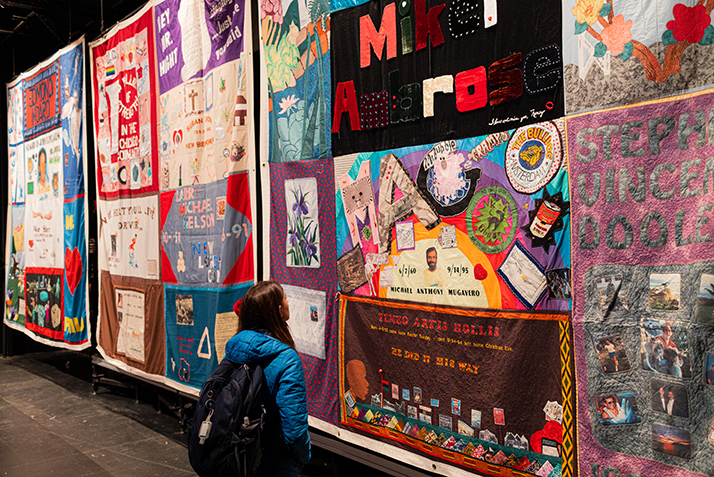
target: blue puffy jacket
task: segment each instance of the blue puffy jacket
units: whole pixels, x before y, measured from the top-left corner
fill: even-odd
[[[279,411],[280,423],[284,437],[284,442],[289,452],[301,466],[310,461],[310,439],[308,431],[306,388],[301,359],[296,351],[278,340],[259,332],[246,330],[232,337],[226,344],[226,358],[234,363],[249,364],[262,362],[265,379]]]

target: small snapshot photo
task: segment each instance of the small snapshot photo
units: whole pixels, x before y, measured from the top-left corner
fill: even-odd
[[[651,408],[654,411],[677,417],[689,418],[688,399],[688,395],[686,387],[684,385],[656,379],[650,380]]]
[[[408,405],[407,408],[408,417],[415,419],[417,419],[417,407],[415,406]]]
[[[571,281],[571,272],[570,268],[561,268],[557,269],[552,269],[545,272],[547,281],[549,296],[550,299],[559,300],[569,300],[572,298]]]
[[[452,397],[451,402],[451,406],[452,414],[459,415],[461,415],[461,400]]]
[[[596,279],[596,286],[598,291],[600,306],[603,317],[622,315],[629,311],[626,293],[622,274],[617,274],[600,277]]]
[[[351,391],[347,391],[345,394],[345,402],[349,408],[353,408],[355,405],[355,401]]]
[[[456,233],[456,225],[442,225],[440,229],[441,232],[438,236],[438,241],[442,248],[446,249],[449,248],[457,248],[458,244]]]
[[[466,424],[466,423],[458,419],[457,424],[457,430],[458,434],[464,435],[466,436],[473,437],[474,435],[474,429]]]
[[[427,424],[432,424],[432,417],[430,413],[420,412],[419,415],[419,420]]]
[[[627,371],[631,369],[630,363],[623,343],[620,335],[613,335],[600,338],[595,340],[594,345],[604,372],[606,374],[623,371]]]
[[[188,325],[192,326],[194,323],[194,315],[192,295],[175,295],[176,311],[176,319],[178,325]]]
[[[688,330],[686,324],[679,322],[643,319],[641,323],[641,346],[640,351],[643,370],[669,375],[681,378],[691,378],[691,364],[688,352]]]
[[[501,426],[505,426],[505,418],[504,409],[502,408],[494,408],[493,410],[494,420],[494,424]]]
[[[714,275],[710,274],[702,274],[700,284],[697,300],[696,318],[697,322],[710,324],[714,324]]]
[[[227,197],[223,196],[221,197],[217,197],[216,200],[216,219],[219,220],[223,220],[225,216],[226,208],[226,198]]]
[[[597,397],[596,402],[598,415],[601,423],[606,426],[637,423],[641,421],[634,393],[628,392],[626,393],[617,393],[601,395]]]
[[[653,451],[685,459],[691,459],[691,437],[688,431],[667,426],[660,424],[652,423],[652,447]]]
[[[705,373],[704,379],[705,377],[705,383],[710,385],[714,385],[714,353],[706,353],[705,358],[705,367],[704,369]]]
[[[476,429],[480,429],[481,427],[481,420],[482,414],[480,410],[476,410],[472,409],[471,412],[471,427],[475,428]]]
[[[397,251],[412,250],[416,247],[415,246],[414,223],[410,220],[397,222],[395,224]]]
[[[413,390],[413,399],[415,403],[420,404],[422,403],[422,392],[420,387],[414,387]]]
[[[561,453],[561,444],[555,440],[544,438],[542,438],[541,441],[542,450],[542,454],[557,457],[559,457]]]
[[[650,275],[650,309],[658,311],[676,311],[680,309],[681,295],[681,274],[656,274],[654,273]]]
[[[446,415],[440,414],[439,417],[439,427],[443,428],[449,431],[452,431],[453,421],[452,417],[450,415]]]

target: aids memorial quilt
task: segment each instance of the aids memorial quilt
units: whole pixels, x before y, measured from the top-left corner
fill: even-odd
[[[268,106],[268,117],[266,145],[269,162],[273,163],[327,158],[332,156],[331,147],[331,77],[332,37],[329,0],[289,0],[281,2],[260,0],[260,25],[262,37],[262,51],[267,73],[266,83]]]
[[[564,115],[561,40],[561,3],[550,0],[536,2],[455,0],[446,2],[419,0],[399,1],[382,0],[363,3],[331,13],[333,51],[332,74],[332,147],[334,156],[395,148],[489,134],[534,123],[560,118]]]
[[[711,118],[714,93],[706,92],[567,118],[567,139],[573,189],[573,231],[574,291],[577,297],[573,320],[575,357],[578,381],[578,433],[580,473],[597,476],[609,474],[688,477],[710,474],[714,446],[712,436],[714,392],[714,338],[712,317],[714,266],[712,258],[711,219],[714,163],[712,159],[712,130],[707,131],[707,118]]]
[[[562,121],[539,123],[485,136],[369,153],[342,156],[335,159],[337,235],[338,256],[337,267],[340,290],[362,295],[427,303],[498,309],[570,310],[570,204],[567,169],[563,166]]]
[[[9,179],[5,323],[38,341],[54,346],[77,350],[90,346],[90,327],[88,319],[86,198],[85,194],[86,142],[84,66],[84,38],[60,50],[40,65],[22,74],[7,86],[8,113]]]
[[[351,429],[483,475],[510,475],[511,469],[538,475],[575,475],[572,362],[570,355],[570,314],[566,312],[515,312],[447,307],[343,295],[340,300],[340,377],[341,423]]]
[[[649,2],[630,0],[566,0],[562,2],[563,34],[563,71],[566,93],[566,110],[570,113],[613,105],[623,105],[673,95],[714,84],[714,26],[712,22],[713,0],[682,2],[674,0],[657,0]]]
[[[108,35],[93,44],[95,92],[99,106],[96,110],[101,280],[99,349],[107,360],[131,372],[145,373],[173,387],[195,393],[223,357],[225,343],[237,330],[237,318],[231,308],[253,282],[254,259],[252,181],[248,168],[254,154],[250,86],[251,75],[245,53],[250,50],[250,34],[245,27],[248,14],[242,1],[166,0],[147,7],[114,28]]]
[[[164,377],[164,361],[163,288],[160,281],[159,224],[160,220],[157,145],[157,92],[152,9],[147,5],[130,18],[114,26],[105,36],[90,44],[93,71],[94,129],[96,154],[99,271],[100,277],[98,331],[98,351],[122,367]]]
[[[254,255],[250,167],[254,159],[252,106],[249,108],[250,47],[250,33],[245,27],[247,16],[245,1],[188,1],[168,0],[157,4],[154,9],[158,66],[160,130],[161,248],[161,270],[165,293],[166,375],[169,380],[196,388],[208,378],[222,358],[225,342],[237,331],[237,319],[232,306],[253,283]]]
[[[270,169],[270,278],[283,284],[291,311],[290,329],[303,362],[307,388],[309,415],[334,425],[338,424],[337,373],[337,274],[336,267],[334,162],[332,158],[272,163]]]

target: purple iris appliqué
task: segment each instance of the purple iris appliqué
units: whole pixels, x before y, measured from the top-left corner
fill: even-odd
[[[303,215],[307,216],[308,212],[308,207],[305,201],[306,195],[303,194],[301,188],[298,188],[296,195],[296,201],[293,205],[292,209],[296,214],[297,218],[300,219]]]
[[[293,247],[297,246],[300,240],[297,230],[291,229],[288,232],[290,245]]]
[[[286,187],[286,194],[288,198],[288,209],[287,248],[287,266],[306,267],[314,267],[320,263],[319,250],[319,226],[316,217],[311,216],[311,208],[314,214],[317,210],[316,204],[311,203],[311,190],[303,191],[301,184],[293,188]]]

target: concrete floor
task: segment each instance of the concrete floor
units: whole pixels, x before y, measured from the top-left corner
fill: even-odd
[[[0,476],[156,476],[160,475],[195,476],[189,464],[186,447],[181,442],[177,419],[165,414],[158,414],[151,405],[135,404],[133,397],[101,392],[93,396],[90,382],[57,369],[57,365],[73,366],[72,355],[54,352],[25,355],[0,360]],[[158,431],[174,428],[176,435]],[[124,409],[137,408],[127,414]]]
[[[155,476],[195,476],[188,461],[187,434],[182,432],[178,417],[169,410],[165,403],[179,404],[175,394],[135,380],[129,380],[138,385],[139,403],[135,391],[103,386],[93,395],[91,355],[87,352],[80,353],[61,350],[28,353],[0,359],[0,476],[33,477],[57,476],[86,477],[99,476],[132,477]],[[387,474],[361,463],[313,445],[311,462],[303,469],[303,477],[383,477]],[[425,475],[412,469],[389,474],[406,476]],[[122,378],[117,373],[107,377]]]

